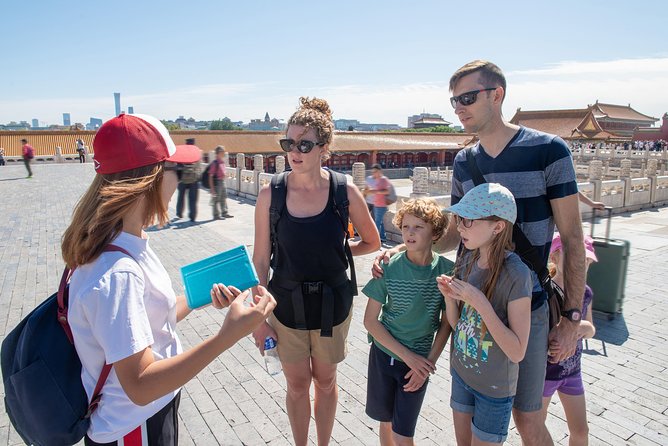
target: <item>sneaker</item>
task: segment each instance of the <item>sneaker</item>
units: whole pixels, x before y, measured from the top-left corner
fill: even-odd
[[[234,216],[232,214],[226,213],[222,215],[224,216],[222,217],[227,218],[234,218]]]

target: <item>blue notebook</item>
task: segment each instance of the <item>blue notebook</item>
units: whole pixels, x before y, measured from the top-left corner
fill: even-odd
[[[214,283],[221,283],[227,286],[231,285],[243,291],[259,284],[258,277],[245,246],[242,245],[229,250],[184,266],[181,269],[187,303],[189,308],[194,309],[211,303],[210,291]]]

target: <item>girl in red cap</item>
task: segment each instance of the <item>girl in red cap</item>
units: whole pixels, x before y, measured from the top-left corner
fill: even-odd
[[[139,115],[121,115],[107,122],[99,129],[93,144],[97,176],[75,208],[72,221],[63,236],[62,253],[67,266],[75,269],[70,281],[69,320],[76,349],[82,363],[82,382],[90,398],[107,364],[113,366],[103,385],[100,404],[91,416],[91,423],[85,439],[85,445],[130,444],[170,445],[178,443],[178,411],[180,388],[219,355],[258,326],[276,305],[273,297],[260,286],[255,307],[246,307],[242,304],[248,293],[221,284],[215,285],[211,291],[212,305],[217,308],[230,307],[226,318],[218,333],[184,353],[176,331],[176,323],[190,313],[183,296],[175,296],[169,275],[152,249],[144,229],[156,221],[162,226],[168,221],[167,206],[177,186],[176,164],[198,161],[199,150],[189,151],[186,146],[175,147],[163,125],[155,118]]]

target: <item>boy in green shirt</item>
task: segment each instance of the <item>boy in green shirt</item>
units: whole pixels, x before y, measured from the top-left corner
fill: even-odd
[[[449,274],[455,266],[452,262],[432,251],[432,244],[441,237],[446,228],[448,220],[434,200],[418,198],[405,202],[393,220],[394,224],[401,229],[406,251],[392,257],[387,265],[383,265],[384,273],[381,278],[371,280],[362,290],[369,298],[364,317],[364,323],[373,341],[369,356],[366,413],[380,423],[380,444],[412,444],[417,420],[425,394],[429,375],[435,371],[435,365],[447,341],[451,330],[446,317],[444,300],[437,286],[436,277],[444,273]]]

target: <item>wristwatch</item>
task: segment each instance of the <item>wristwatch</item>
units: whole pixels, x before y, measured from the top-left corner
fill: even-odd
[[[561,315],[566,318],[572,321],[573,322],[580,322],[582,317],[582,314],[580,310],[576,309],[572,309],[568,310],[561,311]]]

